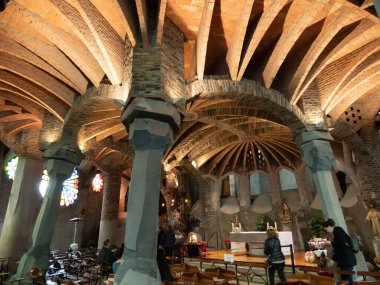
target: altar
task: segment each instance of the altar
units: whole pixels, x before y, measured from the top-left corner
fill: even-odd
[[[230,232],[231,248],[232,251],[237,251],[246,250],[246,243],[248,243],[250,255],[255,256],[265,256],[263,251],[264,243],[267,237],[267,233],[260,231],[253,231],[249,232]],[[293,244],[292,232],[288,231],[279,231],[278,234],[279,239],[282,246],[286,245]],[[284,255],[290,255],[290,247],[283,247],[282,251]]]

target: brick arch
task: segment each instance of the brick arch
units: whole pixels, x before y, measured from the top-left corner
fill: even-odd
[[[129,88],[128,85],[116,86],[106,85],[102,85],[98,88],[91,88],[87,90],[85,94],[81,96],[74,102],[72,107],[67,114],[64,121],[61,139],[61,144],[77,148],[79,132],[82,126],[88,119],[92,112],[101,106],[108,105],[124,105],[128,96],[128,92]]]
[[[218,79],[207,79],[203,80],[197,80],[190,83],[187,86],[190,96],[198,96],[204,99],[232,99],[242,104],[253,105],[257,108],[266,111],[279,119],[282,123],[290,128],[294,137],[306,130],[306,127],[304,115],[298,107],[290,104],[288,100],[280,93],[274,90],[265,88],[255,81],[247,80],[237,82],[237,81]]]

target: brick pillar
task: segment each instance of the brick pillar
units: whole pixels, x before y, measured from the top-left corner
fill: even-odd
[[[247,210],[251,206],[250,199],[250,190],[249,173],[245,172],[244,172],[238,175],[239,182],[239,201],[241,209]]]
[[[16,275],[18,277],[25,277],[27,273],[31,270],[32,266],[37,266],[43,270],[47,270],[50,251],[50,245],[53,235],[59,211],[59,206],[62,188],[62,184],[71,174],[74,167],[80,163],[81,159],[80,155],[75,150],[52,147],[44,152],[43,156],[47,159],[46,165],[46,169],[49,175],[50,179],[43,202],[33,229],[32,240],[32,246],[23,256],[20,261]]]
[[[104,240],[109,239],[111,240],[111,244],[115,244],[117,240],[118,230],[118,224],[119,202],[120,198],[121,176],[121,170],[113,170],[104,174],[104,182],[105,182],[103,194],[102,207],[100,225],[99,235],[98,242],[98,248],[102,248]]]
[[[11,272],[14,272],[17,268],[16,263],[21,257],[23,253],[27,251],[31,244],[31,236],[36,217],[41,204],[41,197],[39,193],[38,186],[41,178],[43,167],[43,161],[23,157],[19,157],[16,172],[11,191],[0,240],[0,257],[11,257]]]

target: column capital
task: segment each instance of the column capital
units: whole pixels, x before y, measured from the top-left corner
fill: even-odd
[[[300,147],[302,147],[302,145],[308,142],[316,140],[327,141],[332,141],[334,140],[330,133],[325,131],[311,130],[312,131],[303,132],[296,136],[295,139],[295,143]]]
[[[73,167],[79,165],[82,159],[82,155],[77,151],[73,149],[56,146],[51,146],[44,151],[43,156],[46,160],[45,166],[49,176],[55,175],[51,172],[60,173],[66,176],[71,174]],[[56,165],[59,164],[59,166]]]
[[[123,123],[126,127],[128,129],[133,122],[137,119],[151,119],[160,122],[167,123],[175,133],[178,130],[181,123],[181,118],[180,113],[177,107],[173,104],[169,102],[150,98],[140,97],[136,97],[129,101],[122,114],[121,119]]]

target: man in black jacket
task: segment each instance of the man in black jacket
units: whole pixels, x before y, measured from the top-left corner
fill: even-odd
[[[333,246],[334,250],[333,260],[337,262],[337,266],[342,270],[352,271],[355,265],[357,264],[355,255],[351,247],[351,240],[347,233],[340,227],[335,225],[335,221],[329,218],[323,225],[325,229],[329,234],[333,234],[333,238],[332,242],[328,240],[327,244]],[[347,280],[350,282],[347,284],[352,284],[353,280],[352,275],[341,275],[341,280]]]

